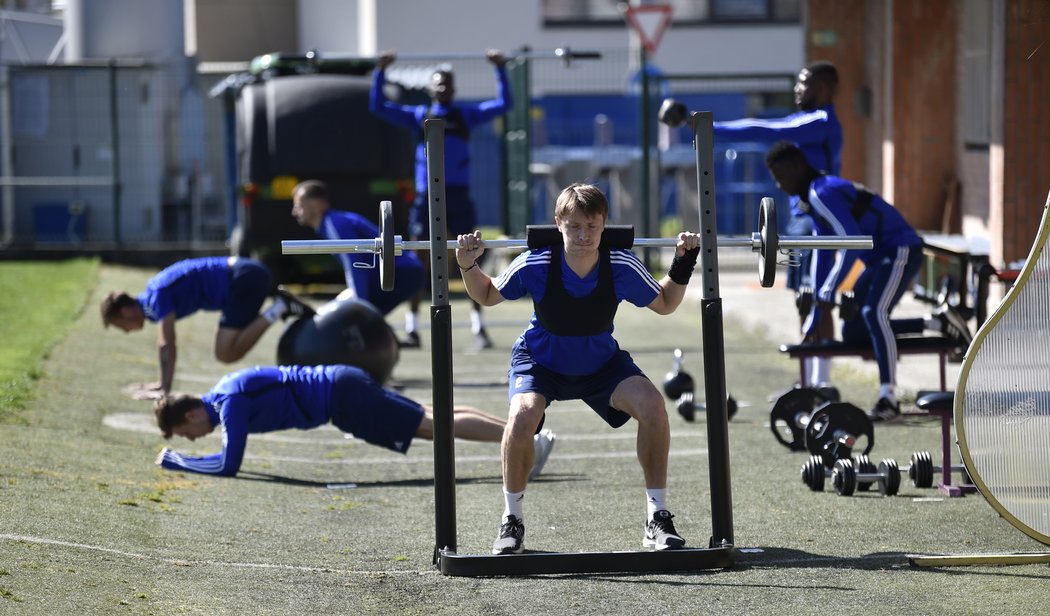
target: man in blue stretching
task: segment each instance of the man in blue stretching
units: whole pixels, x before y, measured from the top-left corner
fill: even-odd
[[[408,251],[395,257],[395,288],[388,292],[381,290],[378,266],[374,255],[366,253],[341,253],[333,255],[343,266],[347,288],[337,296],[337,300],[356,298],[368,301],[385,316],[401,303],[417,294],[423,287],[423,268],[415,254]],[[322,238],[332,240],[374,239],[380,235],[380,229],[365,217],[352,212],[331,209],[327,186],[319,180],[307,180],[297,185],[293,190],[293,207],[291,213],[300,225],[311,228]]]
[[[374,73],[370,101],[370,111],[389,122],[414,129],[417,134],[415,177],[416,197],[410,213],[409,239],[428,240],[430,236],[427,163],[423,124],[426,119],[440,118],[445,120],[445,171],[446,230],[452,237],[473,231],[476,227],[476,209],[470,194],[470,161],[469,142],[471,129],[508,112],[513,106],[511,91],[505,67],[506,59],[499,50],[488,50],[485,57],[496,67],[497,97],[473,105],[454,103],[455,90],[453,73],[449,70],[438,70],[432,74],[429,86],[431,104],[406,106],[387,101],[384,94],[385,69],[397,59],[393,51],[381,55]],[[422,295],[421,291],[412,298],[406,320],[406,338],[402,343],[402,347],[411,348],[420,346],[417,321]],[[471,324],[477,349],[490,348],[492,344],[484,327],[480,307],[475,301],[471,313]],[[419,251],[425,268],[430,267],[426,251]]]
[[[227,374],[207,393],[200,397],[181,394],[166,396],[155,403],[154,410],[158,426],[166,439],[176,434],[194,441],[220,427],[222,431],[222,450],[216,453],[202,456],[190,456],[164,447],[155,462],[165,469],[228,476],[236,475],[242,464],[248,435],[286,429],[311,429],[330,422],[339,429],[371,444],[403,453],[407,452],[413,438],[433,439],[433,410],[382,386],[365,371],[354,366],[330,365],[326,366],[283,366],[250,368]],[[473,441],[499,442],[504,429],[504,422],[475,408],[460,405],[453,410],[453,429],[456,437]],[[554,442],[553,434],[546,431],[533,439],[536,462],[531,471],[532,476],[538,475],[546,461]]]
[[[637,455],[643,471],[647,512],[642,545],[660,550],[680,548],[686,543],[674,528],[666,494],[670,430],[663,396],[612,336],[613,320],[619,303],[624,300],[660,314],[670,314],[680,305],[699,252],[699,236],[693,233],[680,233],[669,274],[658,282],[631,251],[599,246],[608,215],[607,199],[595,185],[572,184],[563,190],[556,201],[555,220],[562,239],[559,245],[520,253],[502,274],[493,280],[477,265],[485,247],[479,232],[459,236],[456,255],[469,295],[485,307],[530,295],[535,310],[528,327],[518,339],[512,351],[509,384],[510,411],[502,445],[504,510],[499,533],[493,547],[493,554],[522,553],[524,533],[523,501],[533,454],[530,439],[542,425],[548,405],[555,400],[582,400],[614,429],[633,418],[638,422]]]
[[[824,236],[871,235],[875,246],[870,250],[817,250],[814,271],[815,301],[803,324],[804,343],[835,339],[832,314],[837,292],[858,258],[865,267],[853,286],[859,309],[856,316],[842,323],[842,341],[852,344],[871,343],[878,366],[880,379],[880,397],[869,414],[873,421],[886,421],[901,414],[895,393],[897,350],[895,333],[919,333],[932,329],[950,336],[962,345],[969,345],[970,337],[964,318],[946,304],[932,317],[890,320],[890,314],[912,282],[922,263],[922,240],[897,209],[867,188],[836,176],[820,172],[810,164],[799,146],[789,141],[780,141],[766,153],[766,164],[780,189],[798,198],[799,209],[812,219],[816,234]]]
[[[174,377],[177,352],[175,322],[200,310],[221,312],[214,345],[214,353],[217,360],[227,364],[239,360],[251,349],[270,326],[279,319],[313,315],[313,308],[279,287],[274,300],[267,310],[259,312],[264,300],[271,292],[271,275],[264,265],[255,260],[241,257],[204,257],[179,261],[164,269],[148,281],[143,292],[134,297],[123,291],[110,293],[101,303],[100,309],[104,326],[113,325],[127,333],[142,329],[146,320],[158,323],[159,382],[131,385],[130,394],[137,399],[155,399],[170,392]]]

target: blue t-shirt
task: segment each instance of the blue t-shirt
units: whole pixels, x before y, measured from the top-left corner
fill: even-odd
[[[380,270],[378,260],[373,253],[338,253],[333,255],[340,263],[344,270],[347,287],[354,290],[356,297],[369,301],[375,301],[371,296],[372,289],[381,289],[378,280]],[[317,233],[326,239],[335,240],[373,239],[380,235],[380,229],[366,218],[354,212],[330,210],[325,213]],[[414,252],[405,252],[395,257],[395,280],[401,273],[411,269],[421,270],[423,266]],[[360,264],[368,267],[354,266]]]
[[[593,374],[610,360],[619,347],[613,336],[613,327],[600,334],[592,336],[560,336],[545,330],[538,322],[534,311],[529,326],[515,343],[524,347],[536,363],[559,374],[578,376]],[[546,289],[548,272],[551,261],[551,247],[525,252],[517,256],[503,273],[492,281],[504,299],[515,300],[527,294],[532,296],[534,304],[542,301]],[[628,250],[616,249],[610,251],[614,289],[618,301],[627,301],[639,307],[647,307],[661,292],[661,287],[634,253]],[[597,286],[600,263],[582,279],[562,259],[562,281],[567,293],[574,297],[582,297],[591,293]]]
[[[385,74],[383,70],[375,69],[370,95],[370,110],[375,114],[392,123],[420,131],[424,121],[429,117],[443,117],[449,114],[450,107],[438,103],[407,106],[388,101],[383,92]],[[463,124],[470,127],[485,123],[509,111],[514,104],[505,67],[497,67],[497,98],[474,104],[453,103],[453,107],[461,114]],[[450,186],[470,186],[470,158],[468,142],[459,135],[446,131],[445,140],[445,185]],[[427,193],[428,187],[425,140],[420,139],[416,149],[416,189],[418,193]]]
[[[213,424],[222,426],[222,448],[220,452],[200,457],[184,455],[169,449],[162,458],[161,466],[168,469],[229,476],[235,475],[241,466],[248,434],[288,429],[310,429],[329,422],[329,405],[334,381],[332,373],[346,370],[348,366],[291,366],[257,367],[231,373],[225,376],[206,394],[201,397]],[[361,372],[362,379],[368,378]]]
[[[834,302],[835,292],[848,275],[855,260],[859,259],[866,264],[894,254],[898,248],[922,245],[922,239],[895,207],[886,202],[880,195],[871,192],[870,206],[862,211],[858,219],[854,214],[854,208],[858,201],[858,184],[833,175],[821,175],[811,183],[805,199],[799,205],[813,218],[816,235],[825,236],[864,235],[873,236],[873,250],[818,250],[814,284],[819,301]]]
[[[146,317],[153,322],[157,322],[173,312],[178,320],[199,310],[212,311],[222,310],[228,300],[230,291],[230,270],[228,257],[204,257],[179,261],[161,271],[147,282],[145,290],[137,296],[137,300],[142,307]]]

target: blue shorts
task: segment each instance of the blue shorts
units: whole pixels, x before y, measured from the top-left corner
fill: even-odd
[[[424,410],[420,404],[393,391],[384,388],[365,371],[351,366],[341,366],[335,371],[330,403],[330,421],[339,429],[371,444],[403,453],[407,452],[424,416]]]
[[[472,233],[476,228],[476,217],[475,206],[469,194],[469,187],[448,185],[445,190],[446,206],[446,230],[450,240],[461,234]],[[417,195],[410,212],[409,234],[412,239],[429,239],[430,233],[430,219],[428,193],[420,191]]]
[[[230,291],[219,321],[219,328],[244,329],[258,316],[265,298],[270,294],[271,284],[271,276],[266,267],[256,260],[241,257],[236,259],[230,269]]]
[[[534,362],[528,351],[519,343],[513,348],[509,372],[509,399],[520,393],[538,393],[546,399],[548,405],[555,400],[582,400],[609,425],[615,429],[623,425],[631,418],[628,414],[610,406],[611,397],[618,384],[635,375],[645,376],[627,352],[621,349],[595,374],[579,376],[561,375],[547,369]]]

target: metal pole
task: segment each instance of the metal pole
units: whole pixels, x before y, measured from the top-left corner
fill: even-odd
[[[731,493],[726,380],[722,307],[718,283],[718,249],[708,245],[701,250],[699,260],[702,285],[701,313],[708,442],[711,503],[713,532],[710,547],[732,546],[734,541]],[[700,233],[702,237],[717,237],[713,149],[713,113],[701,112],[692,115],[697,168]]]
[[[650,227],[651,204],[650,165],[650,153],[649,88],[647,66],[647,53],[644,45],[639,45],[640,67],[640,133],[641,149],[640,178],[641,220],[642,235],[648,237],[652,235]],[[647,269],[652,271],[651,256],[651,250],[644,250],[643,255],[643,261]]]
[[[0,178],[12,178],[14,171],[11,96],[9,67],[4,63],[0,68],[0,139]],[[0,245],[4,246],[9,245],[14,241],[15,211],[15,190],[12,184],[4,183],[0,195],[3,210],[2,214],[3,234]]]
[[[435,517],[436,539],[434,558],[435,565],[442,550],[455,552],[457,548],[454,449],[454,434],[452,417],[454,405],[452,386],[453,381],[452,332],[451,308],[449,304],[447,250],[430,250],[432,287],[431,329],[433,408],[433,426],[435,489]],[[441,119],[429,119],[424,122],[424,130],[427,160],[428,192],[430,219],[430,239],[432,247],[446,245],[446,218],[444,145],[445,121]]]
[[[113,212],[114,238],[117,251],[122,249],[121,211],[122,201],[122,187],[120,181],[120,156],[118,96],[116,60],[112,59],[109,64],[109,86],[112,158]]]

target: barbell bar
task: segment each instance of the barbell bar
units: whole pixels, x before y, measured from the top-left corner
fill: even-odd
[[[748,237],[721,237],[716,240],[719,247],[749,248],[759,254],[758,266],[760,282],[764,287],[771,287],[774,283],[777,254],[783,251],[807,249],[871,249],[874,243],[871,236],[818,237],[814,236],[779,236],[777,232],[775,204],[771,197],[763,197],[760,202],[759,215],[759,230]],[[392,201],[382,201],[380,207],[380,236],[372,239],[332,240],[281,240],[282,255],[295,255],[362,253],[379,254],[381,287],[385,292],[394,288],[394,259],[387,257],[401,255],[404,250],[431,250],[431,242],[426,240],[404,240],[393,232]],[[485,248],[500,249],[526,249],[528,245],[526,239],[484,239]],[[675,247],[679,240],[675,238],[634,238],[632,247]],[[458,240],[448,240],[446,248],[452,250],[458,247]]]
[[[565,46],[551,50],[501,51],[503,56],[508,60],[526,59],[531,60],[561,60],[567,67],[573,60],[595,60],[602,59],[602,52],[591,50],[581,51]],[[258,69],[265,69],[283,59],[298,58],[317,61],[321,60],[347,62],[378,62],[380,56],[363,56],[336,52],[322,54],[316,51],[310,51],[300,56],[284,54],[268,54],[259,59]],[[394,53],[395,62],[441,62],[467,60],[487,60],[487,53],[471,52],[435,52],[433,53]]]

